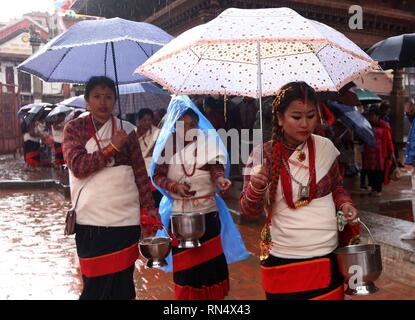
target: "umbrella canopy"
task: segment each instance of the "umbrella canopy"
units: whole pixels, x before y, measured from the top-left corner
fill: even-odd
[[[180,35],[156,53],[136,71],[149,77],[176,94],[226,94],[255,97],[273,95],[286,83],[292,81],[305,81],[319,91],[336,91],[348,82],[366,72],[379,69],[377,63],[355,44],[339,32],[328,26],[313,20],[308,20],[289,8],[253,9],[238,9],[232,8],[226,10],[216,18],[205,24],[193,28]]]
[[[33,108],[35,104],[30,104],[28,105],[22,106],[17,113],[18,116],[21,117],[25,116],[29,111],[29,110]]]
[[[27,113],[24,118],[24,120],[28,126],[32,121],[37,120],[46,117],[47,114],[53,109],[53,105],[48,103],[34,103],[32,107]]]
[[[354,88],[353,90],[360,102],[364,104],[379,103],[382,101],[382,98],[378,96],[378,95],[370,91],[364,89],[358,88]]]
[[[161,29],[148,23],[131,21],[118,18],[114,19],[82,21],[75,24],[65,32],[53,39],[36,53],[19,65],[19,69],[35,75],[46,81],[53,82],[78,83],[86,83],[90,77],[104,75],[121,84],[148,80],[143,77],[133,73],[134,69],[160,48],[171,40],[171,36]]]
[[[72,112],[73,110],[73,108],[65,106],[66,105],[57,105],[47,116],[45,119],[45,121],[49,122],[53,122],[57,120],[60,114],[61,115],[66,115]]]
[[[86,109],[86,101],[83,94],[78,96],[75,96],[67,99],[59,103],[61,105],[63,105],[69,107],[84,109]]]
[[[133,84],[128,84],[119,86],[120,98],[119,96],[122,112],[122,113],[129,114],[137,113],[140,109],[144,108],[148,108],[154,111],[156,111],[161,108],[166,109],[170,101],[171,97],[169,93],[152,83],[137,83]]]
[[[404,34],[388,38],[375,44],[367,50],[367,53],[374,59],[380,62],[380,65],[385,69],[392,69],[408,67],[415,67],[415,33],[411,34]]]
[[[327,104],[333,112],[337,118],[341,120],[343,124],[351,128],[363,141],[371,146],[375,146],[375,137],[373,132],[372,127],[367,119],[355,108],[347,105],[341,104],[335,101],[328,101]]]
[[[388,95],[392,92],[393,76],[392,72],[387,72],[381,71],[383,72],[371,72],[364,75],[354,80],[355,85],[362,89],[368,90],[378,94]]]

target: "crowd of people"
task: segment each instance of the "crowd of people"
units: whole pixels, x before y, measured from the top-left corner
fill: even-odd
[[[113,110],[117,98],[115,84],[111,79],[102,76],[91,78],[86,85],[84,94],[88,110],[66,122],[64,114],[51,123],[39,117],[27,125],[22,125],[26,162],[33,167],[41,165],[41,143],[53,149],[54,165],[66,165],[69,172],[72,203],[76,212],[75,240],[83,282],[83,289],[80,299],[134,299],[136,295],[133,275],[139,252],[137,244],[140,238],[154,235],[164,227],[173,239],[171,266],[176,299],[225,299],[230,289],[228,264],[248,257],[241,235],[234,224],[221,194],[230,188],[233,183],[229,179],[229,157],[227,147],[220,141],[220,148],[212,148],[210,143],[221,140],[215,130],[232,128],[253,130],[257,119],[258,109],[253,99],[247,98],[227,104],[213,97],[174,96],[167,110],[154,111],[144,108],[136,115],[136,125],[113,116]],[[252,150],[243,175],[244,183],[240,198],[240,210],[247,219],[257,219],[265,212],[265,224],[259,235],[262,282],[266,299],[344,299],[343,278],[340,274],[334,252],[337,247],[359,243],[358,212],[343,184],[343,179],[354,165],[355,145],[360,142],[362,149],[361,188],[366,189],[366,176],[373,195],[379,196],[392,166],[398,167],[392,138],[387,104],[368,107],[364,114],[372,126],[376,144],[370,145],[359,140],[345,124],[334,117],[327,105],[321,102],[313,88],[304,82],[291,82],[282,87],[276,96],[264,102],[264,132],[270,131],[261,144]],[[206,231],[198,248],[179,248],[169,224],[171,215],[200,212],[206,218]],[[413,166],[415,157],[412,149],[415,129],[412,128],[406,160],[406,165]],[[341,232],[338,226],[337,211],[342,211],[348,224]],[[409,119],[414,119],[414,107],[407,110]]]

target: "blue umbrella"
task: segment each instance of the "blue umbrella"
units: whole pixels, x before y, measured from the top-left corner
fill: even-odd
[[[35,75],[48,82],[86,83],[90,77],[104,75],[113,79],[117,85],[143,81],[149,81],[145,77],[135,74],[134,70],[143,63],[153,54],[172,39],[170,35],[161,29],[148,23],[131,21],[118,18],[111,19],[83,21],[74,25],[65,32],[53,39],[36,53],[19,65],[18,69]]]
[[[341,104],[335,101],[328,101],[327,104],[331,109],[337,118],[339,118],[343,123],[345,125],[351,128],[364,142],[373,147],[375,146],[375,137],[373,132],[372,127],[368,120],[357,110],[357,108]]]
[[[123,113],[128,114],[132,114],[137,113],[140,109],[144,108],[148,108],[154,111],[156,111],[161,108],[167,108],[171,98],[170,94],[156,85],[150,82],[143,83],[138,83],[122,85],[119,86],[120,97],[119,98],[121,105]]]

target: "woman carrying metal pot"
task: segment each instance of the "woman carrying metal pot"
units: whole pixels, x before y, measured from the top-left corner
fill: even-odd
[[[69,122],[65,125],[63,137],[63,151],[70,175],[71,199],[76,211],[76,244],[84,286],[80,299],[132,299],[136,297],[133,275],[136,261],[139,255],[138,246],[141,231],[140,224],[146,233],[152,233],[160,220],[151,194],[150,185],[134,126],[113,116],[112,114],[116,98],[116,88],[114,82],[106,77],[92,77],[85,86],[85,96],[90,114],[78,118]]]
[[[345,212],[347,221],[354,221],[357,217],[357,210],[353,207],[351,199],[343,187],[337,158],[340,154],[331,141],[323,137],[312,134],[317,124],[318,104],[315,90],[304,82],[291,82],[281,88],[273,103],[273,127],[272,140],[257,147],[250,156],[245,173],[244,187],[240,199],[241,212],[252,219],[260,217],[265,207],[266,215],[266,222],[261,232],[260,252],[263,286],[267,299],[344,299],[343,277],[339,273],[334,250],[338,247],[358,240],[358,225],[348,224],[339,236],[336,209]],[[265,161],[261,162],[261,150]]]
[[[240,235],[233,222],[223,200],[216,194],[217,190],[223,191],[228,189],[232,183],[225,176],[229,169],[227,152],[216,131],[187,96],[179,96],[173,98],[168,108],[164,124],[154,150],[150,173],[153,183],[165,195],[160,204],[160,212],[164,225],[168,228],[171,215],[196,213],[205,215],[206,229],[204,235],[199,240],[202,246],[193,248],[178,248],[176,243],[172,248],[173,257],[169,264],[172,268],[175,287],[175,298],[182,300],[213,300],[222,299],[229,293],[229,276],[227,264],[241,260],[248,256]]]

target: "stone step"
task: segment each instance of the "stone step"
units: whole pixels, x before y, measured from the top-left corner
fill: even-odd
[[[374,238],[375,242],[381,246],[381,251],[383,267],[383,273],[392,280],[400,282],[415,288],[415,240],[400,240],[400,236],[404,233],[409,231],[414,227],[414,223],[403,220],[381,215],[375,213],[364,211],[360,211],[360,218],[369,228]],[[369,236],[363,227],[361,233],[363,242],[371,242]]]

